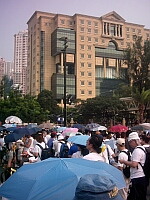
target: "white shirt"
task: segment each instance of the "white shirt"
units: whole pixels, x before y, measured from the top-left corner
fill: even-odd
[[[101,161],[105,162],[105,159],[102,155],[95,152],[91,153],[89,153],[89,154],[83,157],[83,159],[95,161]]]
[[[4,138],[0,138],[0,151],[2,151],[2,147],[4,146],[5,142],[4,143]]]
[[[103,158],[105,162],[109,164],[108,153],[109,151],[109,158],[112,158],[112,155],[115,153],[113,151],[109,145],[106,145],[106,150],[105,148],[104,152],[100,153],[100,154]],[[108,147],[108,151],[107,153],[107,149]]]
[[[81,151],[76,151],[78,152],[72,153],[74,154],[70,157],[75,158],[83,158],[83,154],[82,156]]]
[[[46,146],[47,147],[45,144],[44,142],[40,143],[37,142],[36,146],[35,144],[34,152],[39,154],[39,155],[36,161],[38,162],[42,160],[40,159],[41,157],[42,150],[37,144],[41,145],[44,149],[45,147]]]
[[[138,162],[138,167],[133,168],[133,167],[130,168],[131,176],[130,175],[131,179],[136,178],[143,177],[145,176],[143,170],[143,169],[139,163],[140,162],[142,165],[143,167],[145,162],[146,156],[145,152],[141,149],[139,148],[135,148],[133,152],[131,157],[131,161],[133,161]],[[144,147],[142,146],[138,146],[140,147],[144,149]]]
[[[124,152],[121,152],[119,153],[118,158],[118,166],[123,167],[127,166],[125,164],[121,164],[119,161],[119,160],[123,160],[128,161],[128,155],[126,153],[124,153],[128,151],[127,149],[123,149],[122,151],[126,151]]]

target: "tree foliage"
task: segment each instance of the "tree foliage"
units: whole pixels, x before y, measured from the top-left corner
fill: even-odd
[[[128,68],[128,74],[130,82],[133,86],[137,88],[140,93],[141,93],[143,88],[145,88],[145,90],[149,89],[150,81],[150,79],[148,75],[149,74],[150,56],[150,41],[148,40],[145,41],[143,45],[142,37],[139,37],[135,36],[135,40],[133,44],[125,50],[124,55],[124,63],[127,64]]]

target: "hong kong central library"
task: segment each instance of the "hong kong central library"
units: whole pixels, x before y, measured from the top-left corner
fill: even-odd
[[[143,25],[126,22],[120,15],[113,11],[100,17],[90,16],[79,14],[72,15],[74,16],[36,11],[31,17],[27,23],[28,25],[28,56],[27,79],[27,93],[37,96],[43,89],[45,89],[53,91],[54,96],[58,101],[63,98],[64,90],[64,42],[60,38],[65,37],[67,38],[66,59],[66,93],[72,96],[73,98],[85,100],[88,98],[92,98],[112,91],[117,87],[121,80],[119,78],[127,72],[127,67],[123,63],[123,50],[133,42],[135,36],[142,36],[143,41],[150,38],[150,29],[148,29]]]

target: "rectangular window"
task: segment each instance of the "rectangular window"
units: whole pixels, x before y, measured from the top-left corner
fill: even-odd
[[[98,27],[98,22],[94,22],[94,26],[97,27]]]
[[[68,21],[68,25],[71,26],[73,25],[73,22],[72,21]]]
[[[81,58],[84,58],[84,54],[81,54]]]
[[[132,32],[135,33],[135,28],[132,28]]]
[[[86,22],[88,23],[88,26],[91,26],[91,21]]]
[[[90,63],[88,63],[88,68],[91,68],[92,66],[92,64]]]
[[[138,34],[141,34],[141,29],[138,29]]]
[[[81,36],[81,41],[84,41],[84,36]]]
[[[61,19],[60,21],[63,26],[65,24],[65,20]]]
[[[80,30],[80,32],[84,32],[84,27],[81,27]]]
[[[130,45],[130,43],[128,42],[126,44],[128,48]]]
[[[88,42],[91,42],[91,37],[88,37]]]
[[[92,86],[92,82],[90,80],[88,83],[89,86]]]
[[[84,67],[84,63],[82,61],[81,63],[81,67]]]
[[[92,57],[92,55],[90,54],[88,54],[88,59],[91,59]]]
[[[91,33],[91,29],[89,27],[88,29],[88,33]]]
[[[88,94],[91,95],[92,95],[92,91],[88,91]]]
[[[84,76],[84,72],[82,70],[81,72],[81,76]]]
[[[84,86],[84,81],[81,81],[81,86]]]
[[[84,90],[81,90],[81,95],[84,95],[85,94]]]
[[[149,38],[149,33],[146,33],[146,37]]]
[[[98,42],[98,38],[95,38],[95,42],[97,43]]]
[[[102,43],[105,43],[105,41],[106,40],[102,39]]]
[[[80,24],[83,25],[84,25],[84,20],[80,20]]]
[[[94,32],[94,34],[98,34],[98,29],[95,29]]]
[[[126,32],[129,32],[130,29],[128,28],[130,27],[126,27]]]
[[[128,40],[129,38],[130,40],[130,35],[129,34],[126,35]]]
[[[91,50],[92,49],[91,45],[88,45],[88,50]]]
[[[81,43],[80,47],[83,51],[84,49],[84,45],[82,44]]]
[[[92,75],[92,73],[90,72],[88,72],[88,77],[91,77]]]

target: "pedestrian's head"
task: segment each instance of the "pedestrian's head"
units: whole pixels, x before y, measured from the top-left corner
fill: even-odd
[[[57,137],[57,133],[55,132],[51,132],[51,138],[56,138]]]
[[[101,153],[101,148],[100,148],[103,141],[103,137],[100,135],[94,134],[96,135],[93,135],[88,139],[86,143],[86,147],[90,152],[95,151],[93,152]]]
[[[140,141],[141,145],[148,144],[150,140],[150,138],[145,135],[146,134],[141,134],[140,137]]]
[[[129,145],[133,148],[134,148],[140,144],[140,140],[139,136],[137,132],[131,132],[128,137],[128,138]]]
[[[35,138],[37,142],[42,143],[44,140],[42,131],[38,131],[35,135]]]
[[[120,149],[120,151],[125,148],[125,139],[123,138],[118,138],[116,141],[116,145],[119,151]]]

